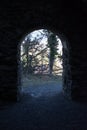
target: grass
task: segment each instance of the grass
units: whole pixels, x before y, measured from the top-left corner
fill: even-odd
[[[42,75],[38,74],[40,75],[32,75],[22,76],[22,87],[32,86],[36,86],[42,84],[46,84],[50,82],[62,82],[62,76],[56,75],[58,76],[55,76],[51,75],[53,76],[47,75]]]

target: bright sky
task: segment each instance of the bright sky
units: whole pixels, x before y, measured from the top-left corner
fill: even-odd
[[[41,38],[41,33],[40,32],[42,32],[43,33],[43,30],[41,29],[40,30],[37,30],[30,33],[26,36],[22,42],[23,44],[26,43],[26,40],[27,40],[28,36],[31,38],[31,40],[34,40],[36,38],[36,39],[38,38],[38,39]],[[47,37],[46,36],[42,36],[42,39],[41,42],[39,43],[40,46],[42,44],[42,49],[46,48],[46,45],[47,45]],[[60,43],[58,44],[58,53],[62,55],[62,43],[61,40],[58,38],[58,43]],[[23,46],[21,45],[21,55],[24,52],[22,51],[23,50]],[[58,65],[61,67],[62,66],[60,61],[58,62]],[[57,36],[58,37],[58,36]]]
[[[33,38],[37,37],[38,39],[41,36],[41,33],[40,32],[42,32],[43,33],[43,29],[37,30],[32,32],[31,34],[32,35],[32,37],[34,37],[32,38],[33,41]],[[59,50],[57,51],[62,54],[62,44],[60,39],[58,39],[59,40],[59,45],[58,45]],[[46,37],[43,37],[43,39],[41,40],[41,45],[42,43],[45,43],[43,44],[44,45],[44,48],[47,43],[47,38]],[[40,31],[40,32],[39,31]]]
[[[27,40],[27,38],[29,35],[32,35],[31,40],[33,40],[35,37],[38,38],[41,37],[41,33],[43,33],[43,29],[40,29],[40,30],[36,30],[30,33],[25,37],[24,41],[22,43],[25,43],[26,40]],[[43,49],[46,45],[47,44],[47,38],[46,37],[43,37],[43,39],[41,41],[40,44],[43,44]],[[62,44],[60,39],[58,39],[59,40],[59,45],[58,45],[58,52],[62,54]],[[40,32],[42,32],[40,33]]]

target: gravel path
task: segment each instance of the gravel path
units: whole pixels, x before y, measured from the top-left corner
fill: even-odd
[[[14,103],[15,104],[10,104],[2,109],[1,111],[0,109],[0,130],[87,130],[87,104],[85,104],[68,100],[64,97],[61,90],[62,90],[61,84],[60,83],[58,87],[58,84],[54,83],[55,84],[51,83],[49,85],[47,84],[44,86],[38,86],[38,90],[29,88],[29,91],[27,90],[28,88],[26,88],[23,90],[24,94],[20,102]]]

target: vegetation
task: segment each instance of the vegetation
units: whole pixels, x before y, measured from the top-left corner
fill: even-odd
[[[38,33],[34,34],[35,33],[31,33],[25,37],[25,38],[21,45],[21,56],[20,54],[21,61],[21,65],[23,74],[50,74],[50,75],[54,74],[58,74],[61,69],[62,71],[62,67],[58,66],[58,61],[61,60],[62,62],[62,55],[58,50],[59,42],[59,38],[55,34],[50,31],[43,29],[42,30],[38,30]]]

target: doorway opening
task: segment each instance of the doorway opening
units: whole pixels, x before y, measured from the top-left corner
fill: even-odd
[[[63,51],[62,43],[59,37],[54,33],[49,30],[45,29],[38,29],[40,30],[35,30],[24,37],[24,38],[21,43],[20,48],[20,70],[21,80],[21,89],[22,93],[31,95],[33,97],[50,96],[54,95],[58,93],[62,90],[62,82],[63,64]]]

